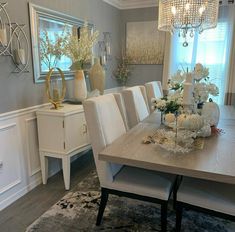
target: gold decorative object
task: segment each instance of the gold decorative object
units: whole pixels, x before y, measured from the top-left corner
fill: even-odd
[[[95,58],[95,63],[92,67],[90,71],[89,80],[90,78],[91,89],[92,91],[98,89],[101,95],[105,94],[104,93],[105,85],[105,73],[103,68],[100,63],[100,59],[99,58]]]
[[[214,28],[217,26],[218,13],[219,7],[219,0],[206,0],[204,1],[200,0],[194,1],[196,0],[171,0],[173,1],[165,0],[159,0],[159,10],[158,29],[164,31],[168,31],[172,33],[178,30],[179,31],[179,35],[186,39],[182,46],[188,46],[187,39],[187,35],[189,32],[190,37],[193,37],[196,31],[202,32],[207,29]]]
[[[55,109],[59,109],[57,108],[61,107],[61,103],[63,100],[65,96],[66,90],[66,86],[64,74],[61,69],[57,68],[51,68],[48,73],[46,77],[46,91],[49,101],[53,104],[54,108]],[[56,77],[52,79],[51,77],[55,69],[57,69],[60,75],[61,76],[56,76]],[[59,80],[60,80],[61,77],[62,85],[60,89],[57,82]],[[51,86],[52,81],[56,82],[55,83],[55,85]]]

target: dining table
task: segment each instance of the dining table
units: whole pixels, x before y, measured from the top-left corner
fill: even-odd
[[[235,108],[232,106],[220,106],[220,118],[217,132],[204,139],[204,145],[202,149],[194,149],[187,153],[175,153],[164,149],[156,144],[144,144],[143,140],[146,136],[153,135],[158,129],[162,127],[161,122],[161,117],[159,112],[153,112],[148,117],[107,146],[104,150],[99,153],[99,160],[108,162],[136,167],[151,170],[185,176],[209,180],[231,184],[235,184]]]

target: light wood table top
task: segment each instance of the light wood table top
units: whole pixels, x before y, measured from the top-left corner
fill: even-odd
[[[143,144],[142,141],[145,136],[152,135],[159,127],[159,123],[160,117],[159,113],[153,113],[141,123],[116,140],[99,154],[99,159],[105,161],[137,167],[152,170],[187,176],[194,177],[222,182],[235,184],[235,108],[226,106],[221,107],[221,117],[218,127],[224,130],[225,134],[215,135],[205,139],[204,149],[192,151],[186,154],[174,154],[165,150],[154,144]]]

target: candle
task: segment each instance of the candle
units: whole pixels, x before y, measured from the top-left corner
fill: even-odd
[[[101,57],[101,65],[106,65],[106,57],[107,56],[103,55]]]
[[[110,55],[111,53],[111,49],[109,44],[106,44],[106,51],[107,55]]]
[[[185,82],[184,84],[183,99],[183,105],[192,105],[192,96],[193,88],[192,83],[189,83]]]
[[[15,60],[16,64],[21,65],[19,64],[25,65],[26,63],[25,54],[25,50],[21,48],[19,49],[17,49],[13,52],[15,52]]]
[[[26,63],[25,54],[25,50],[21,48],[19,50],[18,48],[18,53],[19,59],[22,65],[25,65]]]
[[[6,28],[2,28],[1,30],[0,28],[0,41],[2,45],[3,46],[7,46],[7,35]]]
[[[54,88],[53,91],[53,101],[56,102],[59,100],[59,92],[58,88]]]
[[[192,83],[193,81],[192,73],[187,73],[186,76],[186,82],[188,83]]]

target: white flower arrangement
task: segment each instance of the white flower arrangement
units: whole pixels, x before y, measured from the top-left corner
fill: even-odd
[[[196,137],[207,137],[211,135],[211,125],[216,123],[209,117],[199,116],[195,107],[207,101],[210,95],[215,96],[219,95],[219,90],[217,86],[209,81],[209,69],[198,63],[191,73],[178,70],[176,74],[172,76],[171,80],[169,82],[169,86],[171,90],[170,94],[160,99],[152,99],[153,108],[158,110],[165,114],[165,123],[168,127],[168,129],[158,129],[156,133],[152,136],[148,136],[148,138],[144,140],[144,142],[157,144],[164,149],[173,153],[186,153],[194,149],[202,149],[204,143],[199,141],[201,140]],[[195,105],[190,108],[183,102],[185,96],[186,84],[190,84],[193,91],[193,96]]]
[[[80,37],[79,37],[68,32],[67,32],[66,36],[65,51],[65,55],[71,58],[71,59],[73,63],[71,67],[69,68],[72,70],[77,70],[82,69],[84,68],[84,64],[91,62],[92,56],[92,48],[98,37],[99,33],[100,32],[96,31],[91,34],[90,31],[89,27],[87,22],[86,22],[83,27],[80,28]]]
[[[152,99],[152,109],[154,110],[156,109],[162,112],[163,113],[174,113],[179,112],[182,105],[182,95],[180,92],[176,91],[170,95],[159,99],[155,98]]]
[[[168,83],[169,89],[176,91],[177,90],[182,90],[182,85],[186,78],[186,74],[180,70],[178,70],[171,78]]]
[[[191,72],[194,82],[194,89],[193,93],[195,104],[206,102],[210,96],[218,96],[219,94],[219,90],[217,86],[211,82],[209,80],[209,69],[205,67],[202,64],[198,63],[195,66],[194,71]],[[186,81],[187,73],[180,70],[178,70],[175,75],[171,76],[173,77],[168,81],[169,87],[170,90],[179,91],[179,92],[183,91],[183,83]]]
[[[209,81],[209,69],[198,63],[199,64],[196,64],[193,74],[195,82],[194,87],[194,97],[195,103],[202,103],[207,101],[210,95],[213,96],[218,96],[219,94],[219,90],[217,86]]]
[[[201,79],[206,78],[209,76],[209,69],[204,67],[202,64],[198,63],[197,63],[195,67],[193,72],[194,76],[194,78],[196,81],[200,81]]]

